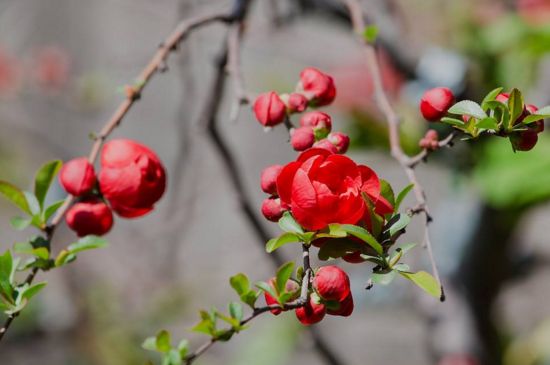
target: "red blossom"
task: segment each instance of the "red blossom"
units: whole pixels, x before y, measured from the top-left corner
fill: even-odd
[[[267,126],[274,126],[279,124],[283,122],[286,116],[286,107],[278,94],[272,91],[259,95],[255,101],[253,106],[253,110],[257,119],[262,125]]]
[[[91,199],[74,204],[67,212],[65,218],[68,226],[77,233],[79,237],[85,236],[91,234],[100,236],[106,234],[111,228],[113,224],[113,216],[110,208],[105,203],[98,199]]]
[[[59,177],[60,183],[67,192],[75,196],[80,196],[89,192],[93,189],[97,181],[93,165],[84,157],[73,159],[64,164],[64,165],[60,172]]]
[[[336,96],[336,90],[333,79],[332,77],[313,67],[308,67],[300,73],[301,86],[304,91],[305,96],[311,100],[316,106],[323,106],[332,103]]]
[[[436,121],[444,117],[448,110],[453,104],[455,99],[454,95],[450,89],[443,87],[438,87],[429,90],[425,92],[421,100],[420,105],[420,109],[423,116],[426,120],[431,121]]]

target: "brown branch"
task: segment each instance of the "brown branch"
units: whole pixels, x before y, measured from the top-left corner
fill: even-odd
[[[247,324],[255,318],[262,314],[270,311],[276,309],[290,310],[302,307],[308,302],[309,297],[309,293],[312,271],[310,264],[309,253],[309,246],[302,244],[303,252],[303,259],[304,275],[302,279],[300,297],[290,303],[286,303],[282,306],[278,304],[274,304],[256,308],[253,311],[249,316],[240,321],[240,326]],[[217,338],[212,338],[199,347],[196,351],[189,355],[183,360],[183,364],[188,365],[192,364],[195,360],[209,349],[220,339]],[[238,332],[233,327],[225,331],[221,337],[225,337],[227,335],[232,335]]]
[[[416,155],[409,158],[407,163],[409,167],[413,168],[421,162],[426,161],[428,156],[433,150],[428,149],[424,148],[421,152]],[[453,131],[446,137],[442,140],[438,141],[438,148],[448,147],[452,147],[454,138],[456,137],[456,133]]]
[[[166,70],[165,64],[170,53],[176,51],[180,42],[192,31],[196,29],[214,22],[220,21],[226,23],[235,21],[237,15],[233,12],[215,12],[210,14],[202,15],[180,22],[169,36],[162,42],[157,51],[147,65],[137,77],[134,85],[126,87],[126,98],[118,107],[96,137],[88,157],[89,163],[94,163],[104,142],[123,119],[134,104],[140,97],[143,90],[155,74]],[[46,235],[48,244],[50,244],[55,230],[65,215],[67,211],[75,199],[72,195],[68,195],[63,204],[58,210],[50,223],[43,231]],[[0,342],[8,330],[19,313],[14,313],[8,317],[4,325],[0,330]],[[39,269],[34,267],[31,272],[26,278],[25,283],[30,285],[33,281]]]
[[[367,65],[370,71],[373,82],[375,95],[375,100],[378,107],[384,115],[388,124],[389,134],[389,139],[392,156],[397,160],[405,172],[410,183],[414,184],[414,193],[418,204],[425,216],[425,235],[424,244],[428,252],[433,274],[441,288],[441,301],[446,300],[437,265],[434,259],[432,246],[429,237],[429,224],[432,220],[426,198],[424,189],[417,179],[414,169],[415,163],[411,163],[411,158],[403,152],[401,145],[399,131],[400,120],[391,105],[384,89],[380,68],[375,48],[367,41],[363,38],[363,34],[365,27],[364,15],[361,5],[358,0],[341,0],[348,10],[352,21],[353,28],[363,43],[366,57]]]

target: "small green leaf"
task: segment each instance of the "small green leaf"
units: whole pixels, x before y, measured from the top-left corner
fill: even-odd
[[[486,107],[487,103],[491,101],[494,101],[497,96],[502,92],[503,88],[504,87],[501,87],[494,89],[486,95],[481,104],[482,108],[487,111]]]
[[[35,180],[34,193],[38,201],[41,211],[47,193],[52,182],[54,178],[62,166],[62,162],[59,160],[56,160],[45,163],[36,173]]]
[[[418,245],[415,243],[406,243],[397,248],[396,251],[398,250],[405,254],[412,249]]]
[[[68,253],[75,254],[82,251],[106,247],[109,244],[106,240],[100,237],[92,235],[88,235],[79,239],[77,242],[70,245],[67,248]]]
[[[397,214],[396,216],[392,217],[392,221],[393,221],[387,230],[389,232],[389,236],[392,237],[397,233],[402,230],[405,229],[410,222],[411,218],[408,214],[404,214],[400,213],[402,214]]]
[[[237,302],[231,302],[229,305],[229,312],[232,318],[236,319],[239,323],[242,320],[243,316],[243,309],[241,304]]]
[[[522,114],[524,110],[523,96],[519,90],[514,88],[510,94],[508,101],[508,107],[510,111],[510,119],[512,123],[516,121]]]
[[[456,118],[447,117],[443,117],[442,119],[441,117],[441,122],[454,126],[460,127],[464,127],[465,125],[464,121]]]
[[[34,217],[39,215],[41,211],[41,208],[37,199],[35,195],[32,193],[28,191],[23,191],[23,193],[26,199],[31,212],[34,219]]]
[[[16,206],[29,215],[32,215],[32,213],[23,192],[15,186],[7,182],[0,180],[0,193],[3,195]]]
[[[40,282],[42,283],[38,283],[31,285],[26,284],[23,286],[27,286],[23,289],[18,289],[18,292],[21,297],[27,300],[29,300],[41,291],[47,284],[47,282]]]
[[[392,205],[390,206],[395,206],[395,196],[393,190],[391,186],[388,182],[384,180],[380,180],[380,192],[383,198],[384,198]]]
[[[180,356],[183,358],[187,355],[189,348],[189,342],[185,339],[184,339],[180,341],[177,347],[178,351],[180,352]]]
[[[395,199],[395,204],[394,208],[395,212],[398,212],[401,205],[403,201],[409,193],[414,188],[414,184],[410,183],[412,184],[407,185],[397,196],[396,201]]]
[[[236,291],[239,296],[241,296],[249,291],[250,287],[250,283],[248,278],[245,274],[241,273],[240,273],[230,277],[230,284],[232,288]]]
[[[76,255],[71,253],[65,249],[64,249],[62,250],[61,250],[56,258],[54,263],[55,267],[60,267],[72,262],[76,259]]]
[[[166,357],[169,358],[169,364],[172,365],[181,365],[182,361],[182,356],[181,358],[180,352],[174,349],[170,349]]]
[[[31,223],[33,219],[28,218],[24,218],[17,216],[16,217],[12,217],[10,220],[10,224],[14,229],[19,230],[23,230],[27,228]]]
[[[373,25],[369,25],[365,27],[363,34],[363,36],[366,42],[372,44],[375,42],[379,31],[377,26]]]
[[[269,254],[270,253],[283,246],[289,243],[291,243],[300,242],[300,238],[296,233],[286,232],[279,236],[268,241],[266,245],[266,250]]]
[[[278,296],[278,294],[272,286],[265,282],[257,282],[255,285],[256,287],[272,296],[273,298],[277,298]]]
[[[12,283],[13,259],[11,253],[8,249],[4,254],[0,256],[0,293],[8,302],[13,303],[13,295],[14,293]]]
[[[255,304],[260,294],[260,291],[249,290],[249,291],[240,296],[241,301],[242,301],[248,305],[253,309],[255,308]]]
[[[430,274],[424,271],[420,271],[415,273],[407,272],[402,272],[398,272],[404,277],[414,283],[419,287],[429,294],[436,298],[441,298],[441,288],[436,279]]]
[[[43,217],[43,222],[46,223],[52,215],[56,213],[58,209],[62,206],[65,201],[66,200],[60,200],[56,202],[55,202],[49,206],[44,210]]]
[[[163,352],[164,353],[168,352],[171,348],[171,337],[169,332],[165,330],[162,330],[157,334],[156,339],[156,347],[159,352]]]
[[[157,351],[156,341],[157,341],[156,337],[148,337],[143,341],[142,345],[141,345],[143,349],[151,351]]]
[[[396,275],[396,272],[392,270],[390,272],[383,274],[378,273],[374,273],[371,275],[371,279],[373,283],[381,285],[389,285],[394,279]]]
[[[477,129],[478,128],[485,129],[497,129],[498,127],[498,121],[494,118],[490,117],[479,120],[476,124]]]
[[[449,113],[454,114],[471,116],[478,119],[483,119],[488,117],[479,104],[469,100],[464,100],[456,103],[449,109]]]
[[[279,226],[283,231],[288,232],[294,233],[303,234],[304,232],[303,228],[297,223],[291,213],[287,211],[287,212],[284,213],[282,218],[278,221]]]
[[[410,269],[409,265],[402,263],[397,263],[397,264],[393,266],[393,269],[397,271],[406,272],[410,272]]]
[[[49,250],[45,247],[36,247],[36,248],[29,242],[17,242],[14,246],[14,250],[16,253],[23,254],[28,254],[36,256],[36,257],[41,259],[46,260],[49,258]]]
[[[286,284],[288,280],[289,280],[294,270],[294,266],[295,266],[294,262],[288,262],[279,267],[276,274],[276,280],[275,284],[277,292],[280,294],[285,292]]]
[[[334,225],[332,224],[328,226],[331,233],[334,229],[341,230],[358,238],[362,240],[372,247],[378,254],[383,255],[383,249],[379,242],[377,241],[375,237],[370,234],[367,230],[361,227],[349,224],[339,225]]]

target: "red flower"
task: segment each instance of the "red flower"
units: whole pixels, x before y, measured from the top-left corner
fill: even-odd
[[[92,199],[74,204],[67,212],[65,218],[68,226],[77,233],[79,237],[85,236],[91,234],[100,236],[107,233],[111,228],[113,224],[113,216],[111,210],[105,203],[98,199]]]
[[[426,91],[422,97],[420,104],[420,109],[423,116],[426,120],[431,121],[435,121],[440,119],[445,116],[448,110],[453,104],[455,99],[454,95],[450,89],[443,87],[438,87]]]
[[[277,194],[276,182],[277,178],[283,167],[284,166],[278,165],[273,165],[266,168],[262,171],[260,181],[261,179],[261,188],[265,193],[273,195]]]
[[[302,116],[300,120],[300,125],[305,128],[306,126],[311,127],[315,130],[325,130],[327,134],[331,131],[332,125],[332,121],[331,117],[327,114],[322,112],[316,111],[306,113]]]
[[[329,266],[320,267],[313,280],[313,287],[315,290],[323,300],[327,300],[341,302],[350,294],[350,283],[348,275],[343,270],[336,266],[333,265]]]
[[[374,203],[377,214],[384,214],[392,212],[394,208],[380,195],[380,182],[375,172],[366,166],[357,164],[346,156],[333,154],[327,150],[316,148],[312,148],[300,154],[297,160],[286,165],[277,178],[277,188],[281,201],[289,206],[295,220],[308,230],[320,230],[326,228],[330,223],[355,224],[361,220],[367,211],[367,206],[362,195],[363,193]]]
[[[305,95],[308,98],[316,105],[321,106],[330,104],[335,98],[336,94],[336,90],[333,79],[332,77],[315,68],[310,67],[303,70],[300,74],[301,85]]]
[[[161,197],[165,190],[166,181],[165,170],[158,156],[149,148],[135,141],[124,139],[117,139],[109,142],[104,145],[101,155],[101,170],[99,176],[100,189],[116,213],[123,217],[130,218],[141,216],[151,211],[154,205]]]
[[[350,140],[349,136],[341,132],[334,132],[329,134],[327,138],[329,142],[331,142],[335,147],[337,151],[337,153],[341,154],[345,154],[349,148]]]
[[[253,106],[253,110],[257,119],[262,125],[267,126],[274,126],[283,122],[286,116],[286,107],[282,100],[274,91],[260,94],[255,101]]]
[[[326,312],[326,308],[324,304],[321,303],[317,304],[311,296],[305,306],[297,308],[295,311],[296,316],[301,323],[305,325],[309,325],[317,323],[321,321],[325,316]]]
[[[90,163],[86,157],[81,157],[70,160],[65,164],[59,173],[59,181],[67,193],[78,196],[88,193],[93,189],[97,179],[95,175],[94,166]]]

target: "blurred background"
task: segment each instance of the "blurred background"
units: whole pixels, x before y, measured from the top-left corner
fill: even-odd
[[[168,191],[153,213],[138,220],[117,220],[108,238],[111,247],[81,255],[75,263],[38,277],[50,284],[16,322],[0,347],[1,365],[108,365],[143,364],[150,355],[140,348],[141,341],[163,327],[199,346],[205,338],[187,331],[196,323],[198,308],[222,307],[237,297],[228,284],[228,277],[242,271],[255,281],[269,279],[275,267],[240,209],[238,198],[212,141],[201,125],[205,99],[226,32],[223,25],[213,25],[192,34],[169,62],[169,71],[155,78],[113,136],[134,138],[154,148],[168,169]],[[389,286],[363,290],[370,273],[369,265],[342,264],[350,274],[357,306],[351,318],[327,318],[316,327],[343,364],[388,365],[539,365],[550,364],[550,307],[547,302],[550,285],[550,204],[550,137],[543,133],[534,151],[514,154],[508,140],[457,141],[454,148],[435,153],[416,170],[425,188],[435,220],[431,230],[436,257],[444,277],[448,300],[441,304],[408,283],[397,280]],[[0,0],[0,178],[28,189],[35,170],[48,159],[68,159],[89,153],[89,134],[98,130],[124,96],[123,86],[131,82],[178,21],[191,15],[229,7],[230,0]],[[460,98],[477,100],[497,86],[521,88],[528,102],[541,106],[550,104],[550,0],[364,0],[368,21],[379,26],[378,46],[386,87],[402,119],[403,145],[408,153],[418,152],[417,143],[428,127],[416,108],[423,91],[434,86],[450,86]],[[353,158],[372,167],[398,191],[408,184],[403,172],[388,153],[385,123],[372,101],[372,87],[360,47],[351,33],[347,14],[336,0],[256,0],[252,7],[243,45],[242,62],[247,90],[254,95],[267,90],[292,91],[302,68],[312,65],[334,75],[338,93],[335,105],[325,109],[334,116],[335,128],[351,134]],[[324,364],[309,335],[290,312],[273,319],[269,314],[257,319],[251,329],[212,349],[196,364]],[[229,81],[218,119],[220,131],[236,161],[257,214],[264,196],[259,187],[259,174],[265,166],[295,159],[284,127],[265,132],[245,107],[236,123],[227,123],[233,103],[232,86]],[[27,236],[7,224],[16,209],[0,199],[1,251]],[[416,217],[402,242],[422,242],[423,236],[421,219]],[[75,239],[63,224],[52,244],[56,252]],[[426,254],[419,246],[408,260],[414,269],[427,269]],[[297,246],[287,245],[281,251],[287,260],[299,259]],[[52,202],[64,196],[58,185],[49,198]],[[274,236],[279,231],[275,224],[261,221]],[[436,126],[442,137],[450,130]]]

